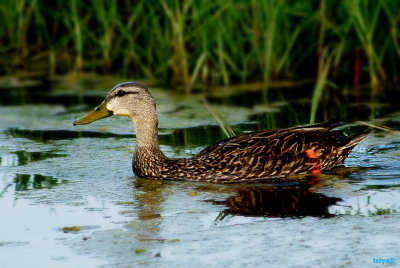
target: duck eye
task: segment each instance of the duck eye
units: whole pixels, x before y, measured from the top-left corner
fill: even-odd
[[[116,96],[121,97],[125,95],[127,93],[125,91],[121,90],[119,90],[116,95]]]

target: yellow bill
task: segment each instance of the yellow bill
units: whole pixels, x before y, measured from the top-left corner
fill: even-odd
[[[114,114],[112,112],[107,110],[105,103],[103,103],[92,112],[81,118],[73,123],[74,126],[78,125],[82,125],[89,124],[93,122],[110,116]]]

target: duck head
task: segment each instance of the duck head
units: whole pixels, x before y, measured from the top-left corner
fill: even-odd
[[[132,119],[132,121],[136,121],[135,119],[142,116],[145,117],[151,114],[155,113],[156,103],[154,99],[150,94],[145,85],[137,82],[128,82],[119,84],[112,89],[101,105],[97,107],[94,111],[77,120],[72,124],[75,126],[89,124],[95,121],[114,115],[120,115],[128,117]]]

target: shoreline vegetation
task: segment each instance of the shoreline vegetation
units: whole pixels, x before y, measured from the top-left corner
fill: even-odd
[[[169,85],[185,92],[191,92],[198,87],[202,90],[219,87],[245,87],[266,92],[270,87],[288,87],[311,82],[313,92],[312,101],[317,103],[325,87],[351,86],[357,91],[360,85],[368,85],[372,96],[384,90],[398,90],[400,69],[400,8],[397,1],[375,0],[329,1],[270,1],[266,0],[236,1],[201,1],[197,0],[175,1],[76,1],[3,0],[0,5],[0,48],[1,52],[0,75],[10,75],[19,71],[44,73],[49,76],[72,73],[77,74],[91,72],[100,74],[151,80],[160,85]]]

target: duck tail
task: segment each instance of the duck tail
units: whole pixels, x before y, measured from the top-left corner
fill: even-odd
[[[368,132],[366,133],[358,134],[350,136],[349,138],[349,142],[344,146],[339,149],[343,149],[342,150],[355,147],[356,145],[370,135],[373,132]]]

